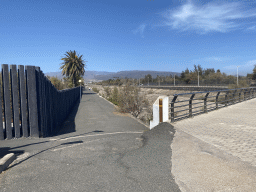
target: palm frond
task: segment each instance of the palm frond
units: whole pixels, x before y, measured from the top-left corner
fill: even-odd
[[[64,75],[73,79],[73,81],[76,77],[83,76],[85,72],[85,69],[84,69],[86,66],[85,61],[82,59],[83,55],[77,55],[76,51],[75,50],[73,51],[69,50],[71,51],[65,53],[65,57],[61,58],[62,61],[60,69],[62,70],[62,75]]]

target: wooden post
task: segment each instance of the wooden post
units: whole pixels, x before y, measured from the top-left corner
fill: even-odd
[[[37,100],[36,86],[35,67],[33,66],[25,66],[26,72],[26,81],[28,100],[28,108],[29,120],[30,136],[33,137],[39,137],[38,120]]]
[[[4,136],[3,123],[2,108],[2,100],[1,87],[0,88],[0,140],[4,140]]]
[[[189,105],[189,117],[192,117],[192,101],[195,95],[196,94],[192,94],[191,98],[190,96]]]
[[[25,81],[24,66],[20,65],[18,66],[19,84],[19,90],[20,96],[19,94],[20,100],[20,107],[21,125],[22,129],[23,137],[28,137],[28,127],[27,110],[27,103],[26,96]]]
[[[3,87],[4,105],[4,115],[5,123],[6,137],[7,139],[11,139],[12,137],[11,117],[12,117],[11,113],[10,98],[9,81],[9,76],[8,65],[6,64],[2,64],[2,77]]]
[[[207,98],[209,94],[209,92],[205,95],[204,102],[204,113],[207,113]]]
[[[218,92],[216,96],[216,109],[218,109],[218,99],[220,92]]]
[[[227,106],[227,99],[228,91],[225,96],[225,106]]]
[[[171,103],[171,122],[174,122],[174,104],[178,96],[176,95],[175,95]]]
[[[11,65],[10,68],[11,85],[12,97],[12,104],[13,120],[13,124],[15,131],[15,138],[19,138],[20,136],[20,132],[19,117],[19,111],[18,94],[18,87],[17,74],[16,65]]]
[[[163,122],[163,112],[162,99],[159,99],[159,122]]]

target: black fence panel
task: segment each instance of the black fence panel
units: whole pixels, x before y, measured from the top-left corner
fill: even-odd
[[[39,103],[38,106],[39,127],[40,133],[43,137],[55,134],[59,131],[64,120],[66,119],[73,107],[80,97],[80,87],[69,89],[62,90],[60,91],[56,89],[40,70],[40,68],[37,68],[36,76],[37,82],[37,98]]]
[[[9,70],[8,64],[2,64],[2,82],[0,86],[0,99],[2,102],[0,105],[0,140],[24,137],[45,137],[57,133],[61,128],[62,124],[68,116],[74,105],[80,98],[80,87],[58,91],[52,84],[49,79],[45,77],[45,76],[39,67],[31,66],[25,66],[19,65],[17,70],[17,65],[11,65]],[[3,90],[3,94],[1,94],[1,90]]]

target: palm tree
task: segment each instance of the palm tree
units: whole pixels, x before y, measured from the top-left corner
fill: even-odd
[[[75,50],[73,51],[70,50],[69,52],[66,52],[65,57],[61,58],[64,62],[60,64],[63,65],[59,68],[62,69],[62,75],[64,75],[71,78],[73,83],[73,88],[77,83],[78,77],[80,77],[84,75],[86,65],[84,60],[82,59],[83,55],[79,56],[79,54],[78,56]]]

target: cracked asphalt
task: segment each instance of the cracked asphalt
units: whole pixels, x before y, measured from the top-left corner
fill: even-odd
[[[75,106],[73,111],[67,120],[63,125],[63,129],[56,135],[52,137],[44,138],[20,139],[0,142],[1,148],[8,152],[15,152],[18,158],[10,165],[8,169],[0,174],[0,191],[38,191],[106,191],[132,191],[169,191],[176,192],[180,191],[171,172],[172,165],[171,161],[172,155],[171,145],[175,131],[172,125],[167,123],[160,124],[157,128],[150,130],[145,126],[128,116],[122,115],[116,112],[114,106],[91,91],[87,90],[83,93],[82,101]]]

